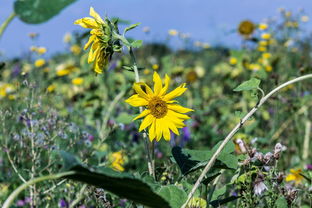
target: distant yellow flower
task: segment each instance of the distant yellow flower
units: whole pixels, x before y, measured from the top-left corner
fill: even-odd
[[[172,36],[174,36],[178,35],[178,31],[174,29],[172,29],[168,31],[168,34]]]
[[[263,52],[264,52],[268,49],[266,47],[260,46],[258,47],[258,51]]]
[[[268,45],[268,41],[262,40],[260,41],[259,42],[259,46],[264,46],[264,47]]]
[[[205,208],[207,207],[207,203],[206,200],[205,200],[202,198],[196,197],[192,197],[188,204],[187,204],[186,208]]]
[[[30,49],[30,51],[35,52],[37,51],[37,47],[35,46],[31,46]]]
[[[44,66],[46,62],[44,59],[37,59],[34,64],[36,68],[37,66],[38,68]]]
[[[72,39],[72,37],[70,33],[66,33],[64,36],[63,40],[65,43],[69,43]]]
[[[198,77],[197,73],[193,70],[189,72],[186,74],[186,80],[188,83],[192,83],[196,81]]]
[[[305,178],[301,175],[302,171],[301,169],[291,169],[290,171],[291,173],[287,175],[285,180],[287,181],[285,182],[294,181],[295,181],[296,186],[297,185]]]
[[[271,65],[267,65],[266,64],[265,69],[267,72],[271,72],[273,68],[272,67]]]
[[[262,56],[264,59],[268,59],[271,58],[271,54],[269,53],[263,53]]]
[[[240,22],[240,23],[238,27],[238,30],[239,34],[243,35],[244,36],[249,36],[254,32],[255,28],[255,27],[254,23],[248,20],[247,20]]]
[[[260,70],[261,68],[262,67],[258,64],[249,64],[248,68],[251,70],[256,71]]]
[[[59,76],[65,76],[79,69],[73,65],[65,66],[67,65],[62,64],[60,65],[56,68],[56,75]]]
[[[82,78],[76,78],[72,79],[72,84],[77,85],[81,85],[84,81],[84,79]]]
[[[202,48],[207,49],[211,47],[209,43],[202,43]]]
[[[234,57],[230,57],[229,62],[231,65],[236,65],[237,63],[237,59]]]
[[[150,74],[150,69],[144,69],[143,73],[146,75]]]
[[[266,30],[268,27],[268,25],[264,23],[260,23],[262,24],[259,24],[259,29],[262,30]]]
[[[71,46],[70,50],[73,54],[78,55],[81,53],[81,47],[79,45],[75,44],[76,45]]]
[[[48,50],[44,47],[41,47],[37,48],[36,52],[40,55],[45,54],[47,51]]]
[[[301,20],[303,22],[308,22],[309,20],[309,16],[305,16],[307,15],[303,16],[302,15]]]
[[[74,24],[77,24],[85,28],[92,29],[90,32],[91,36],[89,38],[88,42],[84,45],[84,50],[86,50],[90,47],[88,59],[88,63],[94,63],[94,71],[99,74],[103,73],[103,68],[106,67],[114,52],[121,52],[121,47],[118,41],[111,41],[113,36],[112,31],[115,27],[112,22],[107,19],[103,20],[97,12],[91,6],[89,15],[94,18],[88,17],[76,20]]]
[[[125,156],[123,151],[121,150],[122,151],[115,152],[110,155],[109,156],[109,161],[111,162],[111,166],[114,170],[122,172],[125,170],[123,166],[124,166],[125,162]]]
[[[142,122],[139,129],[140,133],[144,129],[148,128],[150,142],[156,139],[158,142],[163,136],[165,140],[169,141],[171,137],[170,130],[175,134],[179,135],[178,128],[182,128],[186,126],[183,121],[191,118],[185,114],[183,114],[194,110],[187,108],[183,107],[177,104],[173,99],[183,94],[187,89],[185,86],[187,84],[182,84],[174,90],[168,93],[167,92],[169,85],[170,81],[170,77],[166,75],[165,78],[165,82],[164,87],[160,77],[157,72],[154,72],[153,78],[154,84],[154,91],[146,84],[141,82],[133,84],[133,87],[137,94],[132,96],[126,100],[127,103],[135,107],[139,107],[143,106],[147,108],[138,116],[134,120],[145,117]]]
[[[47,91],[51,93],[52,92],[54,91],[56,87],[55,84],[52,84],[47,87]]]
[[[159,65],[157,64],[153,64],[152,66],[153,70],[158,70],[159,69]]]
[[[271,34],[267,33],[263,33],[261,36],[261,38],[267,40],[271,38]]]
[[[8,94],[13,92],[15,89],[13,85],[12,84],[4,83],[0,83],[0,98],[7,96]]]

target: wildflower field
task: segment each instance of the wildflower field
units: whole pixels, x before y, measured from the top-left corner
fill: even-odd
[[[40,34],[35,33],[27,34],[33,43],[26,54],[11,58],[0,55],[0,204],[3,208],[16,207],[53,207],[80,208],[103,207],[204,208],[208,207],[251,208],[257,207],[282,208],[312,208],[312,35],[304,30],[310,17],[303,11],[279,10],[277,19],[269,19],[258,23],[244,18],[235,27],[235,33],[240,34],[239,47],[218,46],[194,39],[189,34],[173,29],[169,30],[163,41],[144,41],[133,38],[128,32],[136,30],[148,36],[153,30],[140,24],[110,16],[90,5],[89,13],[82,13],[80,18],[73,22],[78,30],[64,35],[64,40],[54,44],[67,44],[64,50],[53,55],[47,55],[49,48],[40,44]],[[18,19],[26,24],[42,24],[61,13],[66,6],[70,7],[74,0],[14,0],[14,12],[0,24],[0,50],[3,36],[13,19]]]

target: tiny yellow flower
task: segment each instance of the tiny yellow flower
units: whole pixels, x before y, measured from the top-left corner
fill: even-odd
[[[52,92],[54,91],[56,87],[55,84],[52,84],[47,87],[47,91],[51,93]]]
[[[301,20],[303,22],[308,22],[309,20],[309,16],[305,16],[307,15],[303,16],[302,15]]]
[[[211,47],[209,43],[202,43],[202,48],[207,49]]]
[[[111,167],[115,170],[121,172],[123,172],[125,170],[123,166],[124,166],[125,162],[125,155],[123,151],[121,150],[122,151],[115,152],[110,155],[109,156],[109,160],[111,163]]]
[[[71,46],[70,51],[75,55],[79,55],[81,52],[81,47],[79,45],[75,44],[76,45]]]
[[[72,39],[72,37],[70,33],[66,33],[64,36],[63,40],[65,43],[69,43]]]
[[[261,69],[261,66],[258,64],[249,64],[249,68],[250,70],[257,71]]]
[[[84,79],[82,78],[76,78],[72,79],[72,84],[77,85],[81,85],[84,81]]]
[[[170,36],[174,36],[178,35],[178,31],[174,29],[170,29],[168,32],[168,33]]]
[[[150,69],[144,69],[143,73],[146,75],[150,74]]]
[[[205,208],[207,207],[207,203],[205,199],[197,197],[192,197],[188,204],[187,204],[186,208]]]
[[[44,66],[46,62],[44,59],[37,59],[34,64],[36,68],[37,67],[38,68]]]
[[[268,49],[267,48],[263,46],[259,46],[258,49],[258,51],[263,52],[264,52]]]
[[[264,46],[264,47],[268,45],[268,41],[262,40],[260,41],[259,42],[259,46]]]
[[[71,71],[66,68],[65,69],[61,69],[56,71],[57,76],[65,76],[69,74],[70,74]]]
[[[167,92],[169,85],[170,81],[170,77],[166,75],[165,77],[164,86],[160,77],[156,71],[153,75],[154,87],[154,91],[146,84],[141,82],[133,84],[133,88],[137,94],[134,95],[127,99],[125,102],[135,107],[143,107],[147,108],[138,116],[133,120],[136,120],[144,117],[139,129],[140,133],[144,129],[148,128],[150,142],[156,139],[158,142],[163,136],[166,141],[169,141],[171,137],[170,131],[178,135],[179,135],[178,128],[182,128],[185,127],[184,121],[191,118],[185,114],[183,114],[194,110],[187,108],[183,107],[175,103],[177,101],[173,100],[173,99],[183,94],[187,89],[185,86],[187,84],[182,84],[174,90],[168,93]]]
[[[268,27],[268,25],[264,23],[260,23],[262,24],[259,24],[259,29],[262,30],[266,30]]]
[[[30,49],[30,51],[35,52],[37,51],[37,47],[35,46],[31,46]]]
[[[37,48],[36,52],[40,55],[45,54],[47,51],[48,50],[44,47],[41,47]]]
[[[271,34],[267,33],[263,33],[261,36],[261,38],[267,40],[271,38]]]
[[[152,66],[153,70],[158,70],[159,69],[159,65],[157,64],[153,64]]]
[[[291,173],[287,175],[285,180],[287,181],[285,182],[294,181],[295,181],[295,183],[297,186],[300,182],[301,183],[304,178],[301,174],[302,172],[302,170],[300,169],[291,169],[290,171]]]
[[[263,53],[262,56],[264,59],[268,59],[271,58],[271,54],[269,53]]]
[[[266,64],[265,69],[267,72],[271,72],[273,68],[272,67],[271,65],[267,65]]]
[[[229,62],[231,65],[236,65],[237,63],[237,59],[234,57],[230,57]]]

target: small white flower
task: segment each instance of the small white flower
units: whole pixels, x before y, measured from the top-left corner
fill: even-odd
[[[264,191],[268,190],[267,186],[261,181],[257,183],[254,185],[254,193],[257,195],[261,195]]]

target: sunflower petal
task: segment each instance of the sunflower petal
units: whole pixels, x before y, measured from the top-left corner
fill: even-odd
[[[140,83],[134,83],[133,86],[134,91],[135,90],[138,95],[146,99],[150,98],[149,97],[143,90],[141,86],[143,85]]]
[[[161,120],[163,119],[156,119],[156,140],[159,141],[161,139],[162,135],[162,121]]]
[[[169,116],[185,120],[190,119],[190,117],[186,115],[178,113],[174,111],[170,110],[168,110],[168,114]]]
[[[139,131],[140,132],[144,129],[151,125],[155,118],[155,117],[150,114],[146,116],[143,120],[140,126]]]
[[[160,77],[158,73],[156,72],[155,71],[153,75],[154,89],[154,93],[155,95],[159,95],[159,94],[162,89],[162,82]]]
[[[175,124],[166,116],[167,117],[164,117],[166,121],[167,125],[171,131],[177,135],[179,135],[179,132]]]
[[[195,111],[189,108],[186,108],[176,104],[170,104],[166,106],[168,106],[168,109],[170,109],[179,113],[186,113],[191,111]]]
[[[90,29],[95,29],[99,27],[95,20],[94,19],[89,17],[84,17],[86,18],[82,18],[75,21],[74,24],[80,25],[82,27]]]
[[[163,134],[164,138],[166,141],[170,141],[171,137],[170,132],[168,126],[163,126]]]
[[[154,141],[152,140],[155,139],[156,135],[156,128],[155,130],[156,126],[156,118],[152,123],[150,127],[149,128],[149,137],[150,141]]]
[[[90,16],[91,16],[98,22],[102,24],[104,24],[104,22],[100,16],[94,9],[93,7],[90,7],[90,11],[89,12]]]
[[[164,100],[167,101],[169,101],[183,94],[187,89],[186,87],[185,89],[185,85],[187,84],[184,84],[186,83],[182,84],[178,87],[169,93],[164,96]]]
[[[146,116],[149,114],[150,114],[151,111],[147,109],[145,110],[136,117],[133,119],[133,121]]]
[[[95,35],[91,35],[89,38],[87,43],[85,44],[84,49],[85,50],[87,50],[92,42],[95,40],[96,36]]]
[[[166,73],[165,78],[165,82],[164,86],[161,91],[160,94],[160,96],[165,94],[167,92],[170,82],[170,78]]]
[[[148,105],[148,101],[145,99],[141,97],[137,94],[136,94],[132,96],[126,100],[124,101],[127,103],[131,105],[131,106],[138,107],[144,106]]]

